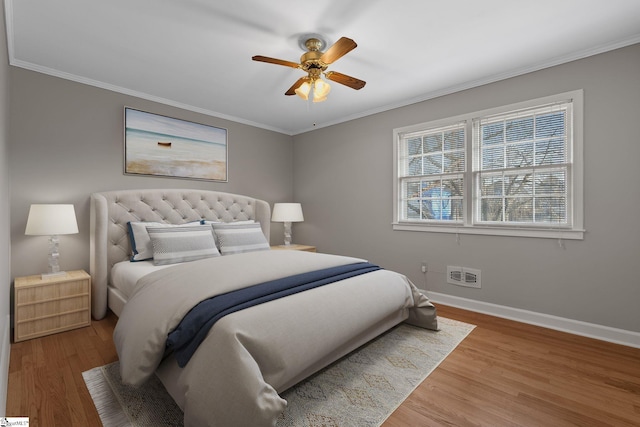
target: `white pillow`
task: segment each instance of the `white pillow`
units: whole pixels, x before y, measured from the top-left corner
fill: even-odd
[[[218,241],[220,252],[224,255],[263,250],[269,250],[270,246],[262,231],[261,227],[259,223],[252,223],[236,222],[234,223],[213,223],[212,225]]]
[[[206,225],[190,225],[192,226],[172,227],[147,227],[148,234],[150,238],[153,249],[153,261],[155,265],[164,265],[191,261],[218,256],[220,255],[215,245],[212,231],[210,226]]]
[[[155,222],[129,222],[127,223],[132,251],[131,262],[149,260],[153,258],[153,250],[147,230],[147,226],[156,227],[165,227],[169,228],[174,227],[179,227],[190,226],[201,223],[198,221],[178,225]]]

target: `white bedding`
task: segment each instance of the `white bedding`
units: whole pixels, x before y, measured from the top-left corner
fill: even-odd
[[[193,306],[205,298],[265,281],[326,267],[361,261],[353,258],[294,251],[266,251],[218,257],[177,265],[169,269],[148,274],[141,278],[124,309],[114,332],[114,339],[120,360],[121,373],[124,383],[139,385],[156,372],[185,414],[185,426],[272,426],[287,403],[277,394],[403,321],[426,328],[438,328],[435,308],[404,275],[385,270],[379,270],[276,300],[230,314],[218,321],[185,367],[180,369],[172,356],[163,359],[167,335]]]
[[[163,269],[171,265],[154,265],[153,261],[149,260],[150,261],[139,261],[135,262],[127,261],[123,261],[115,264],[111,271],[111,286],[115,288],[127,299],[130,297],[135,286],[139,279],[149,273]]]

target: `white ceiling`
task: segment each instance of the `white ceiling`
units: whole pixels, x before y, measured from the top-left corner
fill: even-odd
[[[292,135],[337,123],[640,42],[640,0],[430,0],[272,0],[216,0],[5,0],[10,62],[13,65]],[[343,36],[354,39],[359,46],[328,68],[368,82],[359,92],[333,82],[327,102],[312,104],[295,96],[285,97],[284,93],[304,71],[250,60],[256,54],[297,62],[303,51],[298,45],[301,34],[320,33],[330,45]]]

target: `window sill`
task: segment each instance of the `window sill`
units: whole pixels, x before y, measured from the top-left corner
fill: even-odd
[[[573,240],[583,240],[585,231],[581,229],[559,229],[547,228],[541,229],[531,228],[503,227],[473,226],[456,226],[423,224],[407,222],[392,223],[393,231],[409,231],[428,232],[458,234],[486,235],[497,236],[528,237]]]

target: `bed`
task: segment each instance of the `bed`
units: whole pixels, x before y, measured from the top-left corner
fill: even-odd
[[[273,426],[286,404],[280,393],[403,321],[425,328],[437,329],[436,310],[426,297],[403,275],[373,266],[362,259],[309,252],[269,250],[270,208],[267,202],[247,196],[205,190],[153,189],[103,192],[91,194],[90,268],[92,279],[92,315],[97,319],[104,317],[110,308],[119,318],[114,334],[123,381],[134,386],[142,384],[154,374],[158,376],[171,396],[183,410],[185,426]],[[305,290],[242,309],[222,310],[210,329],[182,326],[189,315],[198,312],[203,303],[254,289],[272,295],[272,288],[293,280],[306,279]],[[156,245],[168,236],[194,236],[191,241],[209,241],[203,229],[208,227],[219,253],[186,262],[177,262]],[[131,246],[129,234],[138,233],[132,226],[141,224],[152,235],[156,251],[152,260],[143,260],[140,242]],[[168,348],[192,330],[198,330],[199,344]],[[239,229],[251,239],[249,247],[234,240]],[[319,279],[318,274],[331,271],[332,280]]]

